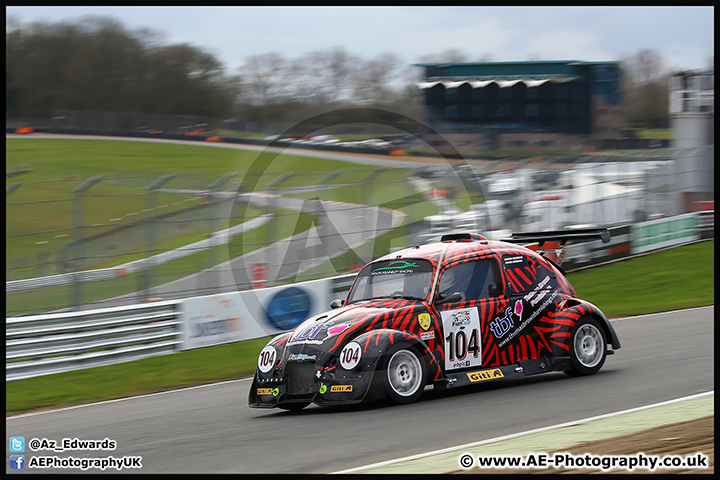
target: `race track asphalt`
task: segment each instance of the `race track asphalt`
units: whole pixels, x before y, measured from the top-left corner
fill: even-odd
[[[294,473],[298,474],[329,473],[586,418],[639,407],[714,390],[714,306],[612,321],[623,345],[595,376],[571,378],[561,373],[505,380],[439,393],[428,388],[417,403],[401,406],[374,406],[347,408],[322,408],[313,405],[297,413],[247,408],[248,379],[6,419],[6,436],[60,440],[64,438],[116,440],[115,451],[65,452],[26,452],[26,461],[39,454],[66,457],[142,456],[142,473],[238,473],[257,474]],[[455,459],[446,471],[458,470]]]

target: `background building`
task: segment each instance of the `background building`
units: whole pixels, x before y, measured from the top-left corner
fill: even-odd
[[[714,144],[714,72],[683,72],[674,73],[670,78],[670,92],[669,105],[670,123],[673,133],[672,146],[676,148],[690,148]]]
[[[459,148],[494,150],[574,150],[592,148],[601,139],[617,139],[625,127],[622,88],[622,72],[618,62],[537,61],[533,62],[429,63],[414,65],[425,69],[424,80],[417,85],[425,92],[426,122]],[[424,140],[432,144],[440,139],[429,137]]]
[[[682,194],[682,211],[690,211],[714,208],[714,71],[684,71],[675,73],[670,78],[669,116],[672,133],[671,145],[675,150],[676,164],[673,171],[668,173],[675,179],[676,190]]]

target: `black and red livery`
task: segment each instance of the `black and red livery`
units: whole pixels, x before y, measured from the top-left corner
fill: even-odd
[[[571,375],[588,375],[597,372],[620,342],[609,320],[597,307],[579,298],[558,265],[564,243],[577,239],[601,238],[606,244],[611,237],[605,228],[516,234],[499,242],[474,234],[456,234],[443,236],[441,242],[408,248],[376,259],[361,270],[345,300],[333,302],[331,311],[311,317],[293,331],[274,337],[261,352],[249,397],[250,407],[300,409],[312,402],[321,405],[342,405],[387,398],[397,403],[408,403],[418,399],[427,384],[443,390],[493,380],[561,370]]]

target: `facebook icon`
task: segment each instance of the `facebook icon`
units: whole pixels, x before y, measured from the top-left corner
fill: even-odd
[[[11,455],[10,458],[10,469],[13,470],[23,470],[24,468],[24,455]]]

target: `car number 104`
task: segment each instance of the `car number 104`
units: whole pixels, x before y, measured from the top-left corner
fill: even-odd
[[[340,363],[342,368],[346,370],[351,370],[359,364],[362,354],[361,352],[362,350],[361,346],[356,342],[349,342],[343,349],[340,354]]]
[[[478,329],[475,328],[470,331],[469,337],[466,332],[462,330],[456,332],[452,330],[445,339],[447,346],[447,352],[449,361],[459,361],[464,360],[469,352],[472,352],[473,358],[477,358],[480,350],[479,341],[479,334]]]
[[[258,360],[258,367],[261,372],[266,373],[271,370],[275,363],[277,353],[274,347],[266,346],[260,353]]]

